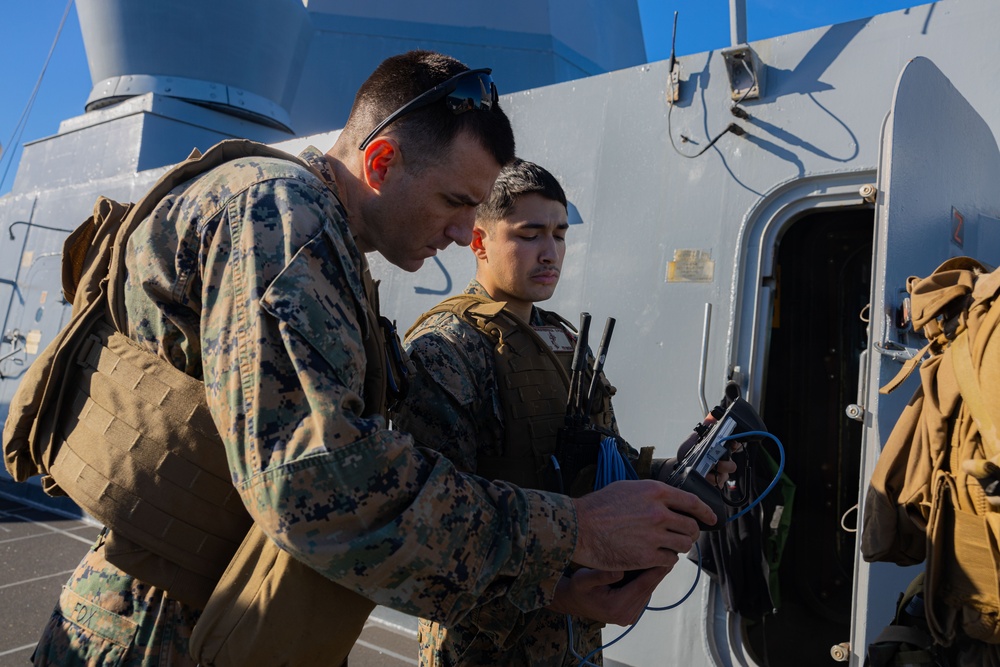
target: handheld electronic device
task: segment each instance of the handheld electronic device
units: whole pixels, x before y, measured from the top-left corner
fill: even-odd
[[[678,463],[664,481],[671,485],[694,494],[711,508],[717,517],[717,523],[712,526],[699,523],[701,530],[713,530],[723,528],[727,518],[726,504],[719,489],[705,478],[718,462],[728,455],[726,444],[735,436],[753,431],[766,432],[766,427],[761,418],[751,405],[741,397],[735,397],[722,416]],[[761,436],[748,436],[745,441],[758,441]]]

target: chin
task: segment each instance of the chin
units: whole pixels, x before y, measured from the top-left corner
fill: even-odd
[[[551,289],[547,289],[537,290],[531,295],[531,301],[536,302],[541,302],[549,300],[554,295],[555,289],[554,284]]]
[[[415,252],[406,252],[396,248],[386,248],[379,249],[379,255],[385,260],[394,266],[408,272],[414,272],[421,268],[425,261],[425,257],[419,255]]]
[[[422,258],[418,259],[407,259],[396,261],[391,261],[391,263],[407,272],[415,272],[421,268],[426,261]]]

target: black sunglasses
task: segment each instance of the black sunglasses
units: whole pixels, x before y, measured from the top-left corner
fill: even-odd
[[[406,114],[443,99],[450,110],[457,115],[472,109],[491,110],[498,102],[498,93],[489,68],[464,71],[463,72],[435,86],[406,103],[379,123],[360,145],[359,149],[364,150],[375,137],[390,124]]]

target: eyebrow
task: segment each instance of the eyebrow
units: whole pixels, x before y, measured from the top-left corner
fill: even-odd
[[[457,193],[451,193],[449,196],[453,199],[465,205],[474,207],[478,207],[481,202],[474,199],[470,196],[465,194]]]
[[[543,229],[549,226],[547,223],[528,221],[522,221],[513,225],[520,229]],[[556,229],[568,229],[569,225],[568,221],[557,225]]]

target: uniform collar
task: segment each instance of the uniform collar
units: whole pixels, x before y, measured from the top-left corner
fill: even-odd
[[[336,194],[339,200],[339,193],[336,184],[332,168],[325,154],[315,147],[310,144],[297,156],[304,161],[315,170],[325,183]]]
[[[482,285],[477,279],[473,278],[467,286],[464,293],[469,294],[486,297],[495,301],[495,300]],[[545,322],[538,308],[533,305],[531,310],[530,325],[534,327],[539,326],[544,326]]]

